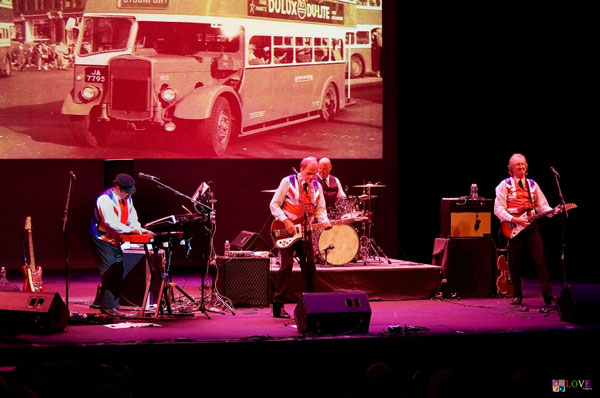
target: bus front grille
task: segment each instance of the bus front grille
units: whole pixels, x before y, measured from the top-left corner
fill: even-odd
[[[126,56],[111,60],[109,67],[110,72],[109,117],[116,118],[122,120],[147,120],[152,117],[151,90],[152,64],[147,60]]]

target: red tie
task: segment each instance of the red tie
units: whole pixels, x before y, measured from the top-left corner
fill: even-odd
[[[127,225],[128,217],[128,208],[125,199],[123,199],[119,201],[119,203],[121,211],[121,222],[126,225]]]

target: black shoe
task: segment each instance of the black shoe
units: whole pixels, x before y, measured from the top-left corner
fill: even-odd
[[[551,295],[544,295],[544,300],[545,306],[550,306],[557,301],[556,297],[550,294]]]
[[[100,310],[102,314],[109,315],[107,316],[114,317],[121,317],[126,315],[114,308],[101,308]]]
[[[282,303],[274,303],[273,306],[273,317],[278,318],[291,318],[291,316],[286,312],[284,307]]]
[[[512,298],[510,302],[511,305],[521,305],[523,300],[523,297],[521,296],[516,296]]]

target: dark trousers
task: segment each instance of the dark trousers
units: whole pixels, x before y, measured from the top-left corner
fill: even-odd
[[[520,232],[517,236],[510,240],[507,249],[508,261],[508,265],[515,293],[514,296],[522,296],[521,266],[520,261],[521,253],[527,246],[528,253],[535,265],[538,282],[543,296],[550,296],[552,293],[549,274],[540,229],[538,224],[534,224]]]
[[[124,260],[123,253],[120,247],[115,246],[107,242],[98,239],[92,238],[92,243],[100,260],[97,266],[101,277],[101,285],[98,290],[96,300],[102,309],[118,308],[120,291],[124,268],[123,264]]]
[[[290,280],[292,275],[294,254],[297,254],[302,272],[304,281],[304,292],[314,292],[315,288],[315,282],[316,270],[314,258],[314,253],[312,243],[312,238],[309,233],[308,241],[298,240],[288,248],[280,250],[281,262],[277,282],[273,297],[273,303],[283,303],[283,299],[288,288]]]

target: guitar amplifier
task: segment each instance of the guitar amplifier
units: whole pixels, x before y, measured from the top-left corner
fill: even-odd
[[[447,238],[474,238],[489,237],[491,234],[491,216],[493,208],[493,200],[481,198],[479,199],[457,198],[442,198],[440,209],[440,237]]]
[[[221,257],[217,257],[218,277],[216,286],[222,296],[230,299],[235,306],[266,307],[270,305],[271,301],[270,266],[270,258],[256,257]]]

